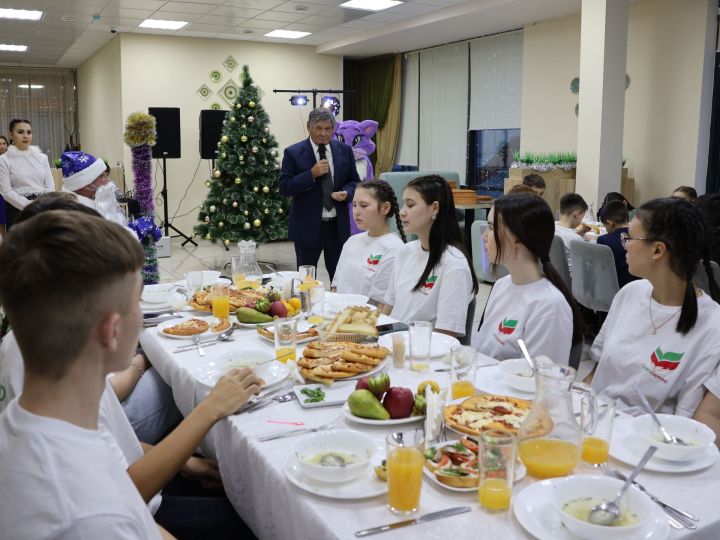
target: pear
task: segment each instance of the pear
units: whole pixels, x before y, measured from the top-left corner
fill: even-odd
[[[348,398],[348,406],[353,415],[358,417],[379,420],[386,420],[390,418],[389,412],[384,408],[382,404],[374,394],[368,390],[363,389],[353,391]]]

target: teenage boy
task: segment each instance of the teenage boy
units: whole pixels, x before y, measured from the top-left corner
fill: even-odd
[[[560,214],[559,219],[555,224],[555,234],[561,237],[564,243],[567,256],[569,269],[572,271],[572,264],[570,258],[570,244],[574,241],[583,241],[582,235],[590,229],[582,223],[583,216],[589,207],[580,194],[575,193],[567,193],[560,198]]]
[[[543,197],[546,188],[546,184],[543,177],[541,175],[534,173],[526,175],[523,179],[522,185],[530,187],[538,196]]]
[[[605,204],[601,210],[600,219],[607,231],[607,234],[599,236],[597,240],[597,244],[606,245],[611,248],[614,257],[619,286],[621,288],[631,281],[639,279],[629,273],[626,257],[626,252],[622,244],[621,238],[621,234],[628,232],[629,211],[623,201],[614,200]]]

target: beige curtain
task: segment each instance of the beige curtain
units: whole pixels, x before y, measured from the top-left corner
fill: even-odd
[[[375,178],[378,178],[382,172],[388,172],[392,170],[392,166],[395,160],[397,146],[399,137],[401,104],[402,64],[400,54],[394,55],[393,70],[392,92],[385,123],[376,133],[375,140],[377,148],[376,152],[377,158],[374,174]]]

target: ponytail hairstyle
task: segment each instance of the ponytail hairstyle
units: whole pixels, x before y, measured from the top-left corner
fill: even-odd
[[[417,291],[422,287],[432,271],[439,263],[443,254],[448,246],[452,246],[459,250],[466,258],[471,275],[473,286],[473,295],[478,293],[478,281],[474,271],[472,262],[461,240],[460,230],[455,212],[455,207],[451,187],[443,177],[436,175],[428,175],[415,178],[407,184],[406,189],[410,188],[418,192],[427,205],[437,202],[439,206],[438,212],[431,226],[429,237],[430,250],[427,264],[417,283],[412,290]]]
[[[651,200],[640,207],[636,216],[646,231],[648,240],[664,242],[670,257],[669,263],[670,268],[676,275],[686,282],[685,294],[680,315],[675,330],[682,335],[687,334],[695,325],[698,313],[695,289],[692,281],[699,263],[703,261],[708,277],[710,296],[717,302],[720,298],[720,290],[714,279],[710,264],[706,257],[708,249],[705,224],[693,204],[682,198],[672,197]]]
[[[501,242],[498,217],[502,217],[502,226],[511,232],[531,253],[537,257],[542,266],[542,270],[545,276],[563,295],[571,308],[573,319],[573,328],[572,343],[575,344],[582,341],[584,330],[584,320],[572,294],[550,261],[549,254],[555,232],[554,218],[552,211],[545,200],[533,194],[525,193],[513,193],[512,195],[500,197],[494,201],[494,210],[493,233],[497,251],[495,264],[500,264],[502,252],[508,247]]]
[[[673,194],[678,192],[684,194],[690,202],[695,202],[698,196],[696,189],[690,186],[682,185],[673,190]]]
[[[380,206],[386,202],[390,204],[390,209],[386,217],[387,220],[394,215],[398,233],[405,244],[407,241],[406,237],[399,214],[400,208],[394,191],[390,184],[383,180],[372,180],[357,184],[356,189],[361,188],[371,190],[373,198],[377,200]]]
[[[17,124],[24,123],[25,123],[31,126],[32,128],[30,121],[26,119],[18,119],[16,118],[12,120],[11,121],[9,125],[9,133],[12,133]]]

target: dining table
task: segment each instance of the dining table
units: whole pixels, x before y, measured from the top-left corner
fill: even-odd
[[[422,429],[422,421],[390,426],[370,426],[349,419],[341,406],[305,409],[295,400],[233,415],[218,422],[209,432],[202,445],[202,453],[217,460],[227,496],[240,516],[259,539],[295,539],[330,540],[355,538],[356,531],[407,519],[388,510],[384,486],[375,490],[375,497],[361,493],[355,498],[344,493],[338,499],[332,489],[325,489],[320,495],[295,485],[289,478],[293,462],[292,447],[302,435],[261,442],[258,438],[279,431],[330,426],[334,429],[360,430],[377,442],[379,459],[384,458],[384,440],[393,431]],[[231,341],[206,348],[202,358],[195,349],[174,353],[181,341],[166,338],[151,326],[142,332],[140,340],[144,352],[162,377],[171,387],[178,408],[185,416],[205,398],[210,390],[207,374],[231,356],[240,359],[251,352],[274,355],[274,345],[251,328],[236,330]],[[520,522],[514,509],[492,513],[480,507],[476,493],[455,493],[424,477],[418,515],[459,506],[470,506],[470,512],[384,533],[379,538],[396,539],[415,538],[465,540],[481,538],[574,538],[566,529],[536,530],[532,536]],[[696,530],[670,529],[669,538],[720,538],[720,512],[715,497],[720,491],[720,466],[716,460],[710,467],[690,473],[676,474],[643,471],[638,479],[649,491],[700,518]],[[450,381],[443,358],[430,361],[430,372],[422,373],[395,367],[389,357],[383,369],[389,374],[393,386],[405,386],[414,390],[422,380],[432,379],[445,387]],[[494,360],[480,354],[474,383],[478,389],[496,393],[506,391]],[[531,498],[524,512],[541,521],[550,514],[548,496]],[[525,489],[537,489],[538,480],[526,476],[513,486],[513,505]],[[582,462],[575,468],[575,474],[600,475],[600,470]],[[611,458],[608,464],[627,474],[631,466]],[[392,322],[382,315],[377,324]],[[449,438],[460,437],[446,429]],[[645,538],[664,538],[657,534]],[[295,364],[290,364],[290,378]],[[369,482],[382,482],[372,477]]]

